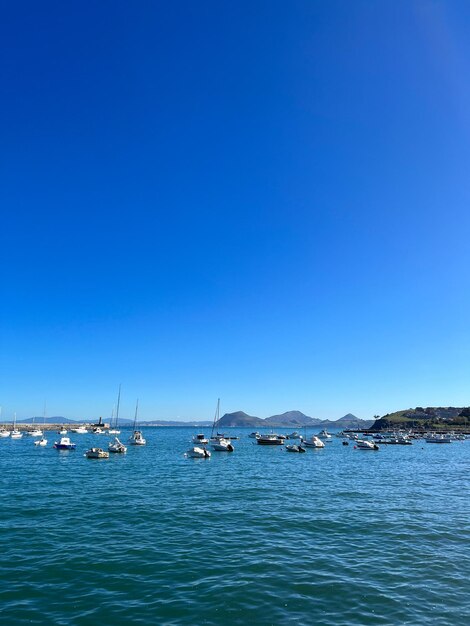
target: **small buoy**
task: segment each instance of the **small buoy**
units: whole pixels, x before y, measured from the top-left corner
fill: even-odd
[[[358,448],[356,447],[358,446],[354,446],[354,449]]]

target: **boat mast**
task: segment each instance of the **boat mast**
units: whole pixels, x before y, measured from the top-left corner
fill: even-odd
[[[211,433],[211,438],[213,437],[216,424],[219,420],[220,402],[220,398],[218,398],[217,406],[214,418],[214,420]]]
[[[119,411],[120,403],[121,388],[121,384],[120,383],[119,387],[117,405],[116,415],[115,424],[115,428],[117,428],[118,422]]]
[[[136,428],[137,420],[138,409],[139,399],[137,399],[136,404],[135,412],[134,423],[133,429],[135,432]]]

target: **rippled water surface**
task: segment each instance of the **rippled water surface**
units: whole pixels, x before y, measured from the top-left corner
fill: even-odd
[[[106,447],[106,436],[72,435],[78,450],[62,453],[50,448],[54,436],[48,433],[49,447],[36,448],[31,438],[0,440],[0,555],[0,616],[3,624],[261,624],[370,625],[387,624],[470,624],[470,518],[469,493],[470,441],[442,445],[384,446],[379,452],[359,451],[335,439],[322,450],[311,450],[302,455],[286,453],[285,448],[256,446],[246,430],[233,431],[241,437],[233,454],[214,452],[209,460],[188,459],[183,456],[195,431],[185,428],[156,428],[146,430],[147,446],[103,461],[87,460],[82,454],[91,444]]]

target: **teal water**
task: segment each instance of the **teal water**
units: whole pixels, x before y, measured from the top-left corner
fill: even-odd
[[[184,428],[157,428],[145,430],[148,444],[103,461],[87,460],[82,454],[91,444],[105,446],[108,437],[71,434],[78,450],[64,453],[51,449],[53,434],[46,449],[34,447],[32,438],[0,439],[0,617],[3,624],[93,625],[98,624],[285,624],[346,625],[413,624],[466,625],[470,623],[470,514],[469,493],[470,441],[441,445],[388,446],[377,452],[355,450],[336,439],[322,450],[311,450],[302,455],[286,453],[284,448],[257,446],[243,429],[234,453],[213,453],[210,460],[187,459],[183,455],[195,430]]]

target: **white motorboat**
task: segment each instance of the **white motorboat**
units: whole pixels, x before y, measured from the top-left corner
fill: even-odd
[[[76,444],[71,442],[70,438],[66,437],[62,437],[59,442],[55,442],[53,447],[56,449],[61,450],[73,450],[76,448]]]
[[[42,437],[43,435],[43,433],[41,429],[35,428],[27,433],[33,437]]]
[[[425,438],[426,443],[437,443],[441,444],[446,443],[452,443],[452,438],[449,436],[444,435],[440,434],[435,434]]]
[[[184,454],[188,457],[191,458],[210,458],[211,454],[206,448],[202,447],[195,446],[191,448]]]
[[[251,433],[247,436],[250,438],[258,439],[261,436],[259,432],[256,431]]]
[[[354,445],[358,448],[356,449],[369,450],[379,450],[379,446],[375,443],[373,441],[365,440],[357,440]]]
[[[305,448],[304,448],[300,445],[291,444],[286,446],[286,451],[291,452],[300,453],[304,453],[306,452]]]
[[[132,445],[139,445],[141,446],[146,445],[146,440],[143,436],[141,431],[136,430],[135,432],[134,430],[129,440],[129,444]]]
[[[324,429],[320,431],[317,436],[319,439],[326,440],[330,440],[332,439],[332,435],[328,433],[326,429]]]
[[[234,447],[230,441],[222,437],[218,437],[220,438],[211,438],[211,445],[213,450],[216,451],[221,451],[232,452],[234,451]]]
[[[62,435],[62,436],[67,434],[67,430],[63,427],[58,431],[58,434]]]
[[[88,430],[83,426],[80,426],[76,427],[70,428],[70,431],[77,434],[87,434],[88,432]]]
[[[103,450],[103,449],[95,447],[90,448],[87,452],[86,450],[85,456],[90,459],[108,459],[109,457],[109,452]]]
[[[47,446],[47,442],[48,440],[43,437],[45,436],[42,436],[42,438],[35,441],[34,440],[34,445],[43,447]]]
[[[295,431],[291,433],[286,437],[289,439],[301,439],[301,434],[296,431]]]
[[[323,448],[325,447],[325,443],[320,439],[316,436],[314,435],[309,439],[302,439],[300,443],[304,446],[312,448]]]
[[[127,452],[127,447],[123,444],[120,441],[116,436],[114,442],[110,442],[108,446],[108,451],[111,453],[119,453],[123,454]]]
[[[257,440],[257,444],[260,445],[283,445],[284,443],[284,438],[276,434],[262,434]]]
[[[205,445],[209,443],[208,439],[206,439],[203,433],[195,435],[192,439],[192,442],[196,444],[203,445]]]

